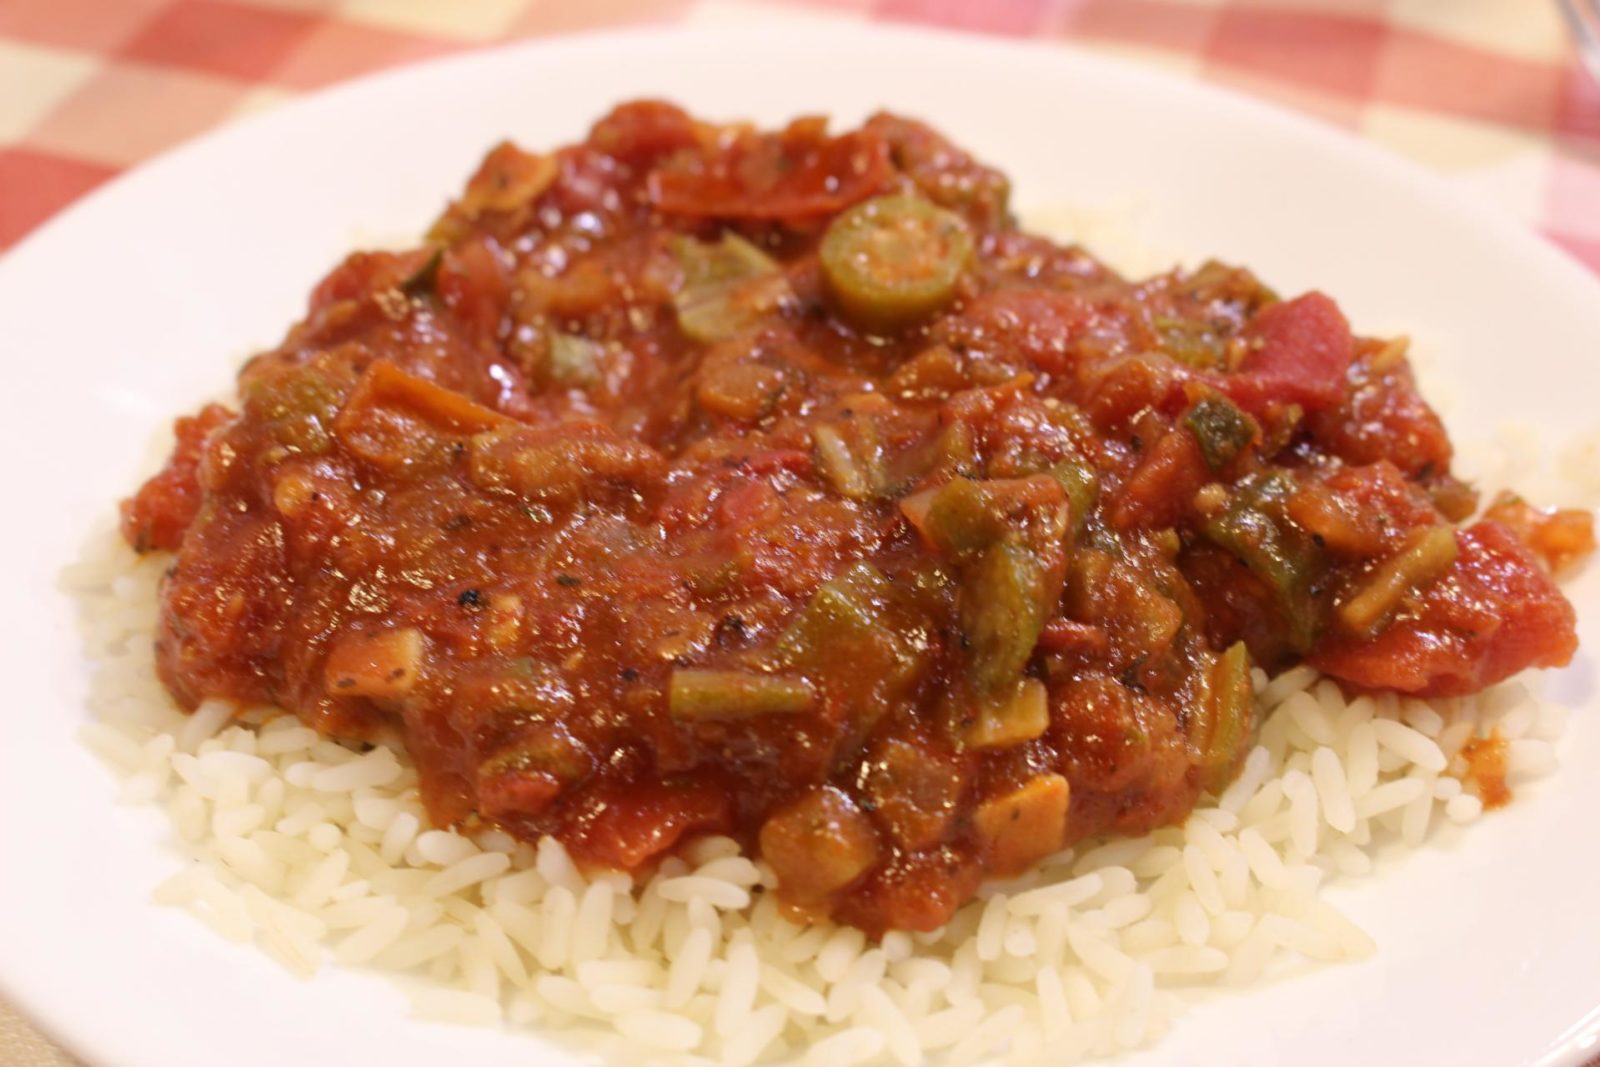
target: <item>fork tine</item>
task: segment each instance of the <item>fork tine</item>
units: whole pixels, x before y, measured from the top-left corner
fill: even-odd
[[[1580,42],[1586,40],[1589,35],[1588,19],[1593,10],[1594,4],[1588,0],[1556,0],[1556,5],[1573,34]]]
[[[1577,0],[1556,0],[1556,6],[1574,39],[1580,53],[1584,50],[1587,34],[1587,29],[1584,15],[1577,5]]]
[[[1575,40],[1579,56],[1592,78],[1600,83],[1600,0],[1558,0],[1558,6]]]

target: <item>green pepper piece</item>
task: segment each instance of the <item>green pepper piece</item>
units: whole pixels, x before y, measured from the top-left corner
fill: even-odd
[[[1224,340],[1209,323],[1177,317],[1156,316],[1151,323],[1160,337],[1160,351],[1174,360],[1187,366],[1205,370],[1220,370],[1226,365]]]
[[[1321,630],[1327,607],[1315,587],[1325,568],[1324,555],[1309,536],[1288,518],[1282,505],[1297,487],[1294,476],[1284,469],[1254,475],[1238,483],[1228,507],[1205,522],[1199,529],[1206,538],[1235,555],[1267,586],[1284,615],[1287,626],[1286,637],[1291,648],[1301,655],[1309,651]]]
[[[934,544],[953,557],[961,558],[976,552],[1005,537],[1010,527],[984,483],[958,478],[948,483],[934,494],[929,501],[922,528]]]
[[[1231,401],[1220,395],[1206,396],[1193,406],[1184,418],[1185,423],[1194,433],[1207,466],[1215,472],[1229,464],[1259,436],[1260,429],[1255,420]]]
[[[669,691],[669,715],[681,721],[727,720],[779,714],[794,714],[808,711],[815,703],[815,691],[805,679],[737,670],[679,669],[673,670]]]
[[[822,585],[790,622],[771,651],[768,665],[773,669],[797,672],[828,692],[848,719],[868,726],[901,699],[917,679],[930,657],[931,639],[926,630],[926,616],[919,609],[920,593],[903,594],[874,566],[861,561]]]
[[[968,560],[995,542],[1005,540],[1037,546],[1055,542],[1066,535],[1069,503],[1061,498],[1057,485],[1049,475],[1035,475],[1025,478],[978,480],[956,478],[940,487],[911,494],[899,500],[902,514],[930,547],[957,560]]]
[[[280,367],[252,378],[242,391],[245,414],[266,426],[273,440],[285,448],[302,455],[319,455],[328,452],[333,445],[332,426],[345,399],[334,384],[324,373],[305,365]]]
[[[442,248],[436,248],[420,267],[400,283],[399,289],[407,297],[416,298],[434,293],[444,252]]]
[[[1179,280],[1182,289],[1192,301],[1202,304],[1222,303],[1238,311],[1242,318],[1248,318],[1261,308],[1278,301],[1278,296],[1246,269],[1208,260],[1192,272]]]
[[[1043,569],[1031,551],[1013,544],[999,543],[990,546],[969,568],[963,581],[958,608],[960,627],[969,656],[969,675],[979,693],[989,696],[1017,682],[1037,642],[1046,620]]]
[[[847,317],[869,331],[891,331],[909,325],[940,309],[954,297],[960,276],[975,248],[972,233],[961,217],[914,195],[897,194],[865,200],[832,221],[825,234],[818,252],[823,275],[836,302]]]
[[[827,662],[826,649],[836,642],[842,644],[872,637],[881,613],[879,602],[892,591],[888,581],[877,569],[866,563],[857,563],[818,588],[808,603],[795,617],[779,639],[777,646],[779,661],[786,665],[821,666]]]
[[[681,331],[692,340],[707,344],[725,340],[746,330],[792,298],[792,291],[780,266],[757,247],[735,233],[725,232],[719,242],[710,245],[685,237],[676,239],[671,247],[684,272],[683,286],[672,298]]]
[[[1243,641],[1233,644],[1217,659],[1209,670],[1201,699],[1188,718],[1188,736],[1197,753],[1196,762],[1203,788],[1213,791],[1220,789],[1230,780],[1242,754],[1253,724],[1254,702],[1250,655]]]
[[[947,471],[957,478],[976,478],[981,476],[983,464],[978,441],[972,427],[965,421],[953,420],[943,429],[935,440],[933,449],[934,469]]]

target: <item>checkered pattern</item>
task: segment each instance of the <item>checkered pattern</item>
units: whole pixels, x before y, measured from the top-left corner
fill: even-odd
[[[95,186],[151,155],[223,122],[353,75],[487,43],[618,24],[836,19],[914,22],[1009,36],[1062,39],[1263,96],[1338,124],[1430,167],[1524,220],[1600,273],[1600,89],[1581,72],[1552,0],[822,0],[767,4],[732,0],[0,0],[0,250]],[[8,1063],[67,1064],[11,1025],[0,1004],[0,1058]]]
[[[1580,70],[1552,0],[822,0],[758,3],[736,0],[0,0],[0,250],[15,242],[53,213],[123,169],[215,125],[353,75],[486,43],[624,23],[713,22],[821,18],[915,22],[1010,36],[1065,39],[1269,98],[1341,125],[1442,172],[1530,224],[1600,272],[1600,89]]]

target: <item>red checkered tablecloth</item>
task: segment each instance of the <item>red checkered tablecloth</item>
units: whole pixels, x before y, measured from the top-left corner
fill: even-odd
[[[493,42],[620,24],[819,19],[909,21],[995,34],[1067,40],[1264,96],[1333,122],[1438,170],[1520,218],[1600,272],[1600,90],[1580,69],[1553,0],[829,0],[807,3],[752,3],[733,0],[0,0],[0,250],[16,242],[46,218],[123,169],[206,129],[353,75]]]
[[[1600,273],[1600,88],[1580,69],[1553,0],[829,0],[780,4],[711,0],[0,0],[0,249],[7,248],[75,199],[129,167],[202,131],[353,75],[490,43],[621,24],[838,19],[914,22],[1000,35],[1063,40],[1263,96],[1340,125],[1432,168],[1532,226]],[[0,1003],[0,1062],[11,1067],[53,1067],[69,1063]]]

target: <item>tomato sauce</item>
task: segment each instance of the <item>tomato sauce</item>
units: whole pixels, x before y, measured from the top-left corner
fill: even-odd
[[[1247,271],[1213,263],[1140,281],[1124,280],[1085,252],[1017,229],[1005,178],[918,122],[882,114],[839,136],[812,118],[773,132],[703,123],[665,103],[622,105],[577,144],[544,154],[497,146],[417,250],[352,254],[314,290],[305,318],[240,372],[237,412],[214,407],[180,423],[173,461],[123,508],[130,544],[177,553],[163,592],[157,656],[162,679],[186,706],[212,696],[278,704],[340,739],[404,738],[435,823],[559,837],[585,863],[633,869],[652,863],[691,834],[731,832],[774,865],[788,909],[880,930],[936,928],[990,875],[1012,875],[1089,833],[1145,831],[1184,818],[1202,792],[1226,783],[1252,736],[1251,670],[1307,661],[1351,684],[1428,696],[1473,691],[1526,667],[1563,665],[1575,649],[1572,610],[1545,570],[1592,548],[1585,515],[1470,521],[1476,498],[1449,473],[1450,443],[1393,344],[1358,337],[1327,295],[1278,296]]]
[[[1496,731],[1485,737],[1473,737],[1462,747],[1461,754],[1467,765],[1466,777],[1476,788],[1485,809],[1491,810],[1503,807],[1511,800],[1512,794],[1507,782],[1509,747],[1507,741]]]

